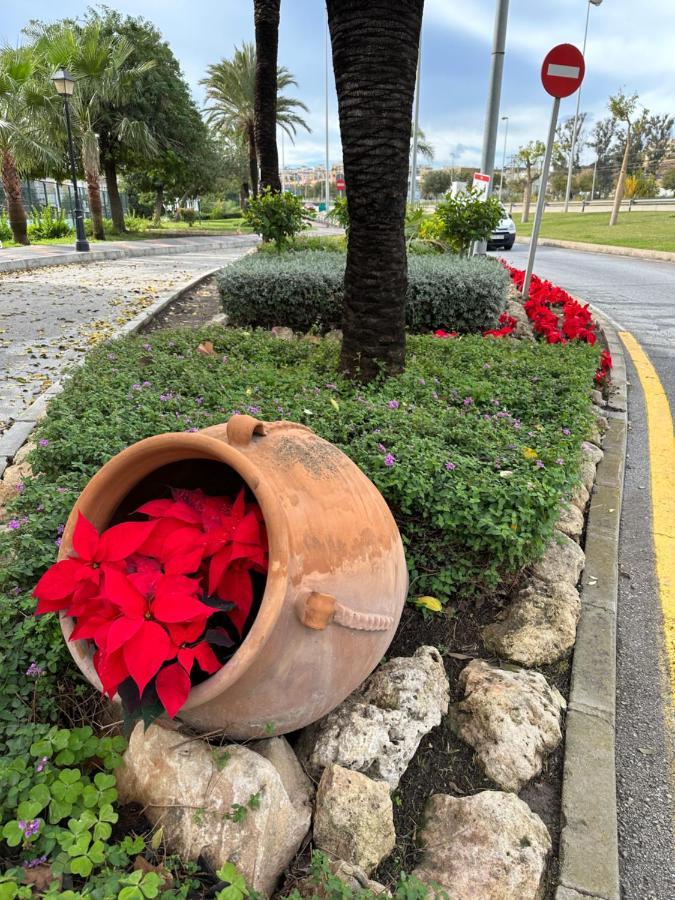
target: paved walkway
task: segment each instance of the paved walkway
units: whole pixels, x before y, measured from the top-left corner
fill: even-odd
[[[65,369],[98,342],[111,336],[145,309],[175,292],[200,275],[238,259],[258,241],[251,235],[232,236],[211,240],[198,238],[146,243],[170,243],[172,250],[180,240],[184,252],[96,261],[83,265],[57,265],[21,272],[0,272],[0,433],[46,390],[61,379]],[[32,248],[21,248],[17,253],[32,252]]]

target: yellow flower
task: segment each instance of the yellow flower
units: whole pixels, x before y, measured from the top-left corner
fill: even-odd
[[[337,411],[340,409],[339,404],[334,398],[330,398],[330,402],[334,409]]]
[[[433,612],[438,612],[442,611],[442,604],[437,598],[430,596],[422,596],[417,598],[416,605],[423,607]]]
[[[537,451],[529,447],[525,447],[522,452],[523,456],[527,459],[537,459],[538,455]]]

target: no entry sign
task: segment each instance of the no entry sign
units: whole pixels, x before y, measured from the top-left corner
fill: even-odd
[[[563,98],[571,95],[579,88],[583,80],[585,69],[584,57],[578,48],[570,44],[560,44],[549,51],[544,60],[541,71],[541,77],[544,88],[552,97]]]
[[[342,178],[338,177],[336,180],[336,189],[339,191],[344,191],[346,186],[345,180]]]

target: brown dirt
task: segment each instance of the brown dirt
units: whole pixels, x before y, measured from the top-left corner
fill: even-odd
[[[166,328],[189,327],[199,328],[217,315],[222,314],[222,309],[215,276],[211,276],[193,289],[168,306],[154,318],[142,329],[143,333],[149,333]]]

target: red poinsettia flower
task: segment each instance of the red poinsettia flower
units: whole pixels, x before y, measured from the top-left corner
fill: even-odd
[[[459,336],[459,333],[455,331],[451,332],[448,332],[442,329],[437,329],[434,333],[435,337],[443,339],[447,339],[457,337]]]

